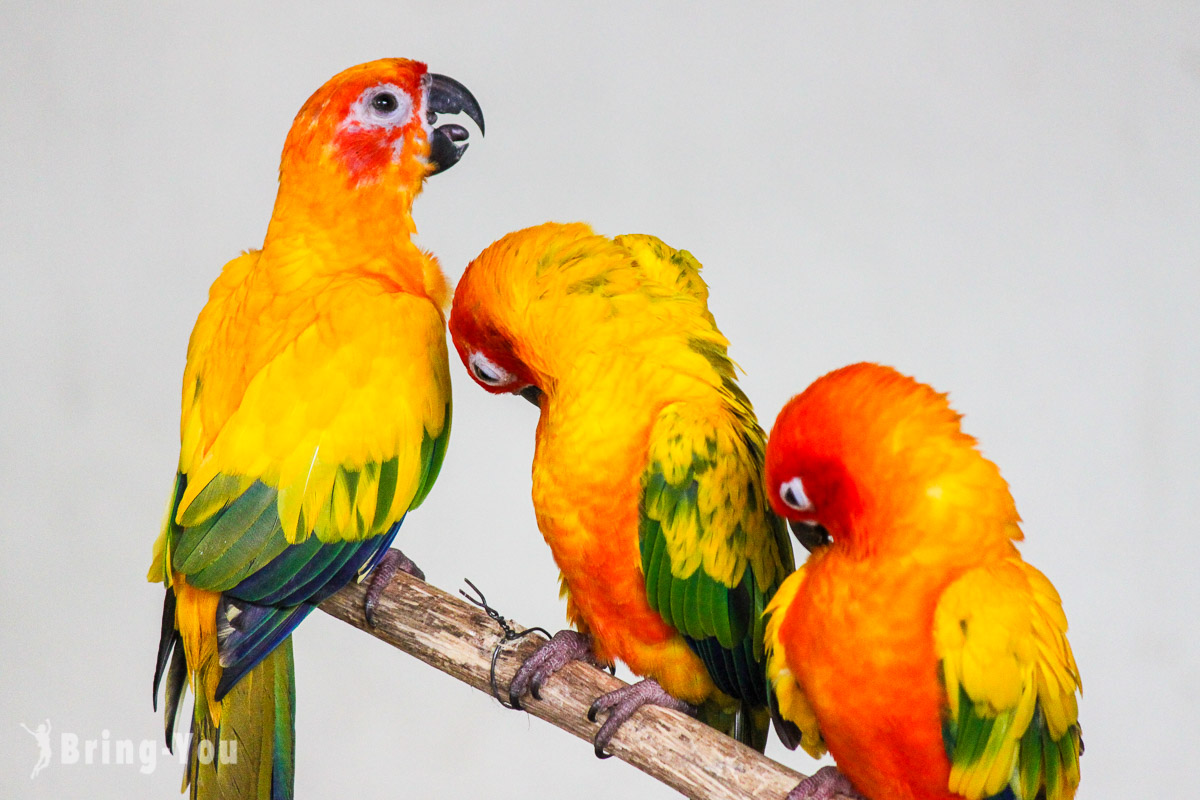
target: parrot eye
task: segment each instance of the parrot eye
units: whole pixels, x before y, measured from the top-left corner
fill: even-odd
[[[790,480],[781,484],[779,491],[783,503],[789,507],[798,511],[813,511],[814,507],[805,494],[800,477],[795,477]]]
[[[398,106],[398,101],[394,94],[387,92],[381,92],[372,99],[371,104],[374,109],[381,114],[385,115],[395,111]]]
[[[412,111],[412,102],[408,95],[396,86],[389,84],[380,84],[369,89],[361,95],[352,108],[352,119],[362,126],[372,128],[389,128],[405,124],[410,118]]]
[[[512,382],[515,378],[512,374],[492,361],[480,352],[472,352],[469,358],[469,367],[474,377],[481,382],[490,386],[502,386]]]

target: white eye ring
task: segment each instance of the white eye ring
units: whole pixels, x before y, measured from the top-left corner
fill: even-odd
[[[802,482],[799,477],[795,477],[790,480],[781,484],[779,491],[780,497],[784,504],[793,509],[806,512],[813,511],[814,507],[805,494]]]
[[[391,128],[405,124],[411,118],[413,107],[412,100],[408,93],[393,84],[385,83],[368,88],[354,103],[350,117],[351,122],[366,128]]]
[[[505,385],[513,382],[515,376],[488,358],[480,352],[476,351],[470,354],[469,363],[470,371],[476,379],[490,386],[496,387]]]

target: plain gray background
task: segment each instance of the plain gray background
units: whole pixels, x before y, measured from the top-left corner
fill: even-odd
[[[149,694],[162,591],[143,580],[177,458],[180,377],[189,329],[223,263],[262,240],[274,197],[278,156],[292,117],[310,93],[342,67],[383,56],[417,57],[470,86],[485,110],[489,132],[454,170],[433,179],[415,209],[421,239],[456,280],[471,257],[505,232],[548,220],[589,220],[601,233],[652,232],[704,262],[714,312],[746,374],[742,383],[768,426],[786,399],[825,371],[862,358],[886,362],[945,391],[1011,484],[1029,537],[1022,551],[1061,589],[1085,686],[1083,798],[1187,796],[1194,788],[1200,670],[1197,516],[1200,445],[1200,7],[1194,2],[933,4],[701,6],[555,3],[478,6],[439,2],[353,2],[315,8],[280,3],[0,5],[0,321],[0,539],[3,543],[0,639],[0,796],[37,798],[174,797],[182,769],[161,759],[150,776],[131,766],[60,764],[58,733],[139,740],[160,735]],[[298,632],[297,792],[300,797],[674,797],[626,764],[595,761],[589,746],[493,701],[318,612]],[[456,415],[448,462],[428,503],[407,521],[398,543],[445,589],[472,577],[507,616],[557,629],[564,622],[553,563],[533,521],[528,478],[536,413],[522,400],[486,396],[454,361]],[[35,743],[18,725],[52,721],[55,760],[34,781]],[[770,754],[807,773],[815,764],[772,743]]]

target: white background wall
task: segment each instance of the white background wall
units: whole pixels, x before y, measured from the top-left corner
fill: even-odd
[[[455,280],[469,259],[506,231],[551,219],[591,221],[602,233],[652,232],[703,261],[714,308],[764,422],[818,374],[856,359],[882,360],[952,393],[952,401],[1011,483],[1029,535],[1024,551],[1061,589],[1084,682],[1084,798],[1187,796],[1194,788],[1200,680],[1199,500],[1200,447],[1200,7],[1195,3],[946,4],[698,9],[695,5],[398,3],[393,0],[303,8],[288,4],[93,4],[87,9],[7,2],[0,6],[0,575],[0,796],[41,798],[174,797],[181,768],[161,761],[148,777],[132,766],[59,764],[58,733],[139,740],[160,735],[149,694],[162,591],[143,579],[175,465],[180,374],[189,330],[222,263],[262,240],[274,196],[279,151],[293,115],[309,94],[340,68],[381,56],[414,56],[467,84],[485,107],[489,133],[454,170],[431,181],[415,210],[421,236]],[[674,797],[625,764],[595,761],[587,745],[513,712],[319,613],[297,634],[299,797]],[[438,585],[453,590],[469,575],[508,616],[555,629],[564,621],[552,560],[533,523],[528,476],[535,414],[525,402],[488,397],[454,363],[456,413],[449,459],[430,501],[406,523],[400,542]],[[31,782],[36,746],[20,726],[48,718],[54,727],[55,762]],[[771,754],[806,772],[813,762],[772,745]]]

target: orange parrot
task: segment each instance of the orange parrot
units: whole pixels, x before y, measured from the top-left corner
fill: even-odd
[[[1024,538],[1012,497],[996,466],[979,453],[943,394],[883,366],[863,362],[823,376],[785,406],[774,425],[767,448],[766,481],[771,502],[813,549],[808,561],[785,581],[767,610],[768,671],[777,712],[776,727],[787,746],[801,745],[816,758],[827,747],[838,763],[801,783],[789,798],[860,793],[874,800],[937,800],[993,798],[1069,800],[1076,794],[1082,749],[1076,694],[1081,686],[1058,593],[1044,575],[1024,562],[1013,542]]]
[[[761,482],[764,438],[748,400],[736,383],[725,340],[707,307],[708,293],[695,258],[648,235],[601,237],[584,224],[548,224],[505,235],[470,264],[456,290],[449,324],[455,345],[472,378],[489,392],[520,394],[540,408],[533,468],[533,500],[539,526],[560,569],[568,618],[578,631],[561,631],[521,667],[509,690],[514,702],[529,688],[536,697],[543,680],[574,657],[607,666],[620,659],[645,680],[597,699],[588,716],[611,712],[595,738],[597,756],[623,721],[645,702],[686,710],[761,750],[769,729],[762,624],[764,605],[794,564],[785,526],[769,509]]]
[[[304,104],[287,135],[279,176],[279,192],[263,246],[230,261],[214,284],[192,332],[184,374],[180,454],[175,487],[148,577],[167,585],[153,695],[165,675],[166,739],[171,747],[177,711],[189,685],[196,697],[185,782],[194,798],[291,798],[293,789],[295,692],[291,632],[321,600],[374,569],[366,613],[397,568],[420,574],[399,551],[388,549],[408,511],[423,502],[439,472],[450,431],[450,383],[445,331],[446,281],[435,259],[412,244],[411,206],[426,177],[454,165],[466,147],[467,130],[451,123],[434,128],[438,114],[465,112],[483,129],[482,111],[466,88],[412,60],[386,59],[353,67],[332,78]]]

